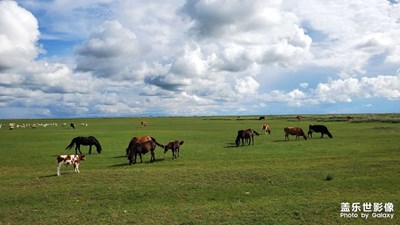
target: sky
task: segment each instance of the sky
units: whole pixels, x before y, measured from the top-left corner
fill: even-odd
[[[312,0],[171,0],[167,1],[151,0],[89,0],[81,1],[59,0],[0,0],[0,119],[19,118],[70,118],[93,117],[168,116],[309,114],[400,113],[400,0],[356,0],[352,1],[332,0],[328,1]]]

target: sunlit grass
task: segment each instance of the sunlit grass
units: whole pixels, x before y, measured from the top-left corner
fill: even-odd
[[[76,131],[60,125],[63,121],[59,120],[59,126],[33,129],[0,130],[1,156],[0,169],[0,223],[9,224],[232,224],[399,224],[396,214],[394,220],[380,219],[345,219],[339,217],[341,202],[393,202],[396,208],[399,204],[400,125],[393,123],[370,122],[366,123],[337,122],[321,116],[309,117],[299,122],[284,116],[267,118],[264,122],[249,117],[225,117],[147,118],[148,126],[140,129],[140,122],[144,118],[90,119],[74,120],[78,125]],[[185,140],[179,159],[173,161],[170,151],[165,155],[160,147],[156,149],[156,163],[149,163],[150,155],[144,155],[143,162],[130,167],[124,153],[131,137],[151,135],[163,144],[175,139]],[[62,167],[60,177],[55,176],[56,168],[55,155],[74,152],[64,150],[74,136],[95,135],[104,148],[102,154],[92,153],[80,166],[81,174],[75,174],[72,167]],[[322,117],[334,137],[321,139],[316,135],[311,140],[284,141],[283,126],[299,126],[307,130],[310,123],[317,124]],[[233,147],[237,129],[252,128],[258,131],[265,122],[270,124],[272,131],[271,135],[261,135],[255,138],[255,146]],[[80,122],[89,123],[88,127],[79,126]],[[82,146],[83,152],[87,155],[88,148]],[[68,222],[61,219],[68,218]]]

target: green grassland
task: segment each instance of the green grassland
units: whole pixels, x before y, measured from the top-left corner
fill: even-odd
[[[236,117],[174,117],[21,120],[0,120],[3,125],[0,134],[0,224],[400,224],[400,126],[398,114],[386,115],[358,115],[350,122],[340,115],[306,115],[302,121],[298,121],[292,116],[267,116],[265,121],[259,121],[256,116]],[[156,162],[149,163],[150,155],[144,155],[142,164],[130,165],[124,155],[126,147],[133,136],[153,135],[162,145],[176,139],[185,141],[177,160],[172,160],[171,152],[164,154],[161,148],[156,148]],[[60,177],[56,176],[56,155],[74,153],[65,149],[73,137],[95,135],[104,148],[100,155],[95,151],[80,164],[80,174],[75,174],[72,167],[62,167]],[[360,218],[340,218],[340,211],[342,202],[378,202],[394,204],[394,218]],[[316,133],[312,139],[296,141],[293,135],[289,141],[284,141],[283,127],[298,126],[307,132],[309,124],[325,124],[333,135],[332,140],[326,137],[322,139]],[[255,137],[255,146],[234,147],[237,130],[249,128],[259,131],[263,122],[271,125],[272,133]],[[23,123],[58,123],[54,126],[8,130],[6,125],[10,122]],[[76,123],[75,131],[61,124]],[[140,128],[140,120],[147,120],[148,127]],[[83,153],[88,153],[88,146],[82,146]],[[79,126],[86,122],[88,126]]]

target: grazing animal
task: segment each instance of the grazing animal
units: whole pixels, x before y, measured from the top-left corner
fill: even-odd
[[[323,138],[324,134],[327,134],[329,138],[332,138],[332,134],[331,134],[326,126],[322,125],[311,125],[313,124],[309,125],[309,127],[308,136],[312,138],[312,133],[314,132],[321,133],[321,137],[319,138]]]
[[[142,128],[146,126],[147,126],[147,122],[143,121],[141,121],[141,126]]]
[[[262,130],[266,135],[268,131],[268,134],[272,133],[271,132],[271,130],[268,124],[263,124],[262,126]]]
[[[303,136],[306,141],[307,139],[307,137],[301,128],[297,127],[286,127],[285,129],[284,127],[285,136],[285,140],[289,140],[289,134],[292,135],[296,135],[296,139],[294,140],[299,140],[299,136]]]
[[[151,152],[151,157],[150,162],[156,161],[155,160],[154,149],[155,149],[157,145],[163,148],[165,147],[162,144],[158,143],[155,138],[149,136],[146,136],[142,137],[133,137],[129,143],[127,148],[126,151],[126,155],[129,161],[129,164],[136,164],[136,158],[138,153],[139,155],[142,163],[142,154],[144,154],[148,152]]]
[[[351,120],[355,118],[352,116],[347,116],[346,118],[347,120]]]
[[[259,119],[260,120],[265,120],[265,117],[264,116],[260,116]]]
[[[297,115],[296,117],[298,121],[301,121],[303,117],[301,115]]]
[[[155,142],[155,139],[149,136],[143,136],[141,137],[133,137],[130,142],[127,149],[126,150],[126,156],[128,156],[128,153],[131,147],[133,147],[134,144],[139,143],[143,143],[148,141],[152,141],[154,139]]]
[[[75,145],[76,145],[75,149],[75,153],[76,155],[78,150],[81,155],[82,153],[80,149],[80,145],[84,145],[85,146],[89,145],[89,154],[91,154],[93,144],[94,145],[95,145],[97,152],[100,154],[102,150],[102,148],[98,140],[93,136],[85,137],[80,136],[73,138],[71,142],[66,148],[66,149],[70,149]]]
[[[74,168],[75,173],[80,173],[79,169],[79,165],[81,161],[85,160],[85,156],[83,155],[59,155],[57,158],[57,176],[61,176],[60,171],[62,164],[67,165],[71,164],[75,167]]]
[[[177,159],[178,155],[179,157],[180,146],[184,144],[184,141],[175,140],[175,141],[170,142],[166,145],[164,147],[164,155],[170,148],[172,152],[173,159]]]
[[[74,123],[70,123],[70,128],[75,129],[75,124]]]
[[[247,142],[249,146],[252,143],[254,146],[254,135],[255,133],[258,137],[259,135],[260,134],[251,129],[246,129],[248,130],[239,130],[237,136],[236,141],[235,141],[237,148],[240,144],[241,141],[242,145],[246,144]]]

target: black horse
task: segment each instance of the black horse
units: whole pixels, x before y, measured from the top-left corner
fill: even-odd
[[[90,146],[89,150],[89,154],[91,154],[92,149],[92,145],[95,145],[98,153],[101,153],[102,149],[102,148],[98,140],[93,136],[85,137],[80,136],[72,139],[71,143],[66,147],[66,149],[70,149],[75,145],[76,145],[75,149],[75,153],[76,155],[78,150],[82,156],[82,153],[80,149],[80,145],[84,145],[85,146],[89,145]]]
[[[332,138],[333,137],[331,133],[329,131],[327,127],[323,125],[309,125],[309,127],[308,136],[312,138],[312,133],[314,132],[321,133],[321,138],[323,138],[324,134],[327,134],[329,138]]]
[[[249,146],[252,143],[254,146],[254,135],[255,133],[258,137],[259,135],[260,134],[251,129],[246,129],[248,130],[239,130],[238,133],[237,137],[235,142],[237,147],[240,145],[240,140],[242,143],[243,146],[247,142]]]

